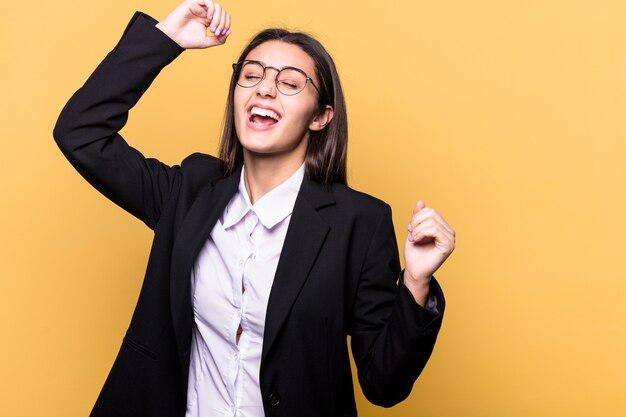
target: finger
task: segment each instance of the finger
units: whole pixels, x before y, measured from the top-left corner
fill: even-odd
[[[202,19],[206,19],[206,9],[207,9],[205,4],[204,1],[198,1],[192,3],[188,5],[189,10],[192,14],[193,15]]]
[[[414,242],[418,244],[424,241],[428,241],[430,240],[434,241],[436,247],[440,249],[443,252],[447,253],[451,253],[454,248],[455,243],[455,239],[446,229],[436,226],[427,227],[422,231],[418,231],[417,236],[414,241]]]
[[[440,229],[439,234],[435,231],[425,231],[424,235],[420,235],[415,241],[409,241],[405,244],[411,245],[418,246],[416,247],[427,245],[428,250],[433,250],[442,255],[444,259],[448,257],[454,250],[454,241],[449,240],[445,234]],[[430,236],[431,232],[432,232],[433,236]]]
[[[428,243],[434,241],[436,246],[441,249],[444,253],[450,254],[454,248],[455,242],[454,236],[447,230],[434,220],[429,219],[416,228],[410,235],[408,239],[411,242],[418,244]]]
[[[199,2],[203,4],[203,8],[204,6],[208,12],[208,13],[207,17],[211,17],[215,8],[214,5],[214,1],[212,0],[200,0]]]
[[[454,234],[454,231],[438,212],[432,208],[428,207],[424,207],[422,210],[415,214],[413,216],[410,221],[410,225],[411,229],[415,227],[427,219],[432,217],[438,220],[449,232]]]
[[[210,31],[214,34],[216,34],[217,29],[220,23],[220,20],[222,16],[222,9],[220,4],[215,2],[214,6],[215,10],[214,9],[213,18],[211,22],[210,29]]]
[[[226,42],[227,37],[231,34],[230,27],[230,16],[227,12],[226,14],[225,23],[224,27],[220,32],[220,34],[218,38],[222,44],[223,43]]]
[[[436,227],[436,223],[434,219],[428,218],[414,226],[409,228],[407,239],[412,242],[416,241],[419,236],[421,242],[428,233],[426,232],[431,231]]]
[[[222,20],[224,22],[224,26],[221,30],[219,26],[215,30],[214,36],[206,36],[204,42],[203,47],[205,48],[220,45],[225,43],[227,39],[231,32],[230,29],[230,15],[224,11],[224,18],[220,17],[219,19],[216,17],[215,20]],[[215,15],[217,16],[217,11]]]
[[[206,10],[206,18],[208,22],[209,22],[207,26],[210,25],[211,22],[213,18],[214,10],[215,12],[214,2],[211,0],[199,0],[202,5]]]
[[[419,223],[417,227],[421,224],[427,223],[431,220],[438,226],[436,227],[440,227],[446,230],[447,234],[448,234],[453,237],[455,236],[455,232],[454,231],[445,221],[444,219],[435,212],[433,216],[429,217],[425,220],[423,222]]]
[[[225,28],[224,28],[226,32],[230,33],[231,23],[231,17],[229,13],[227,13],[226,16],[226,23]]]
[[[413,214],[414,214],[422,210],[427,205],[421,200],[419,200],[416,204],[415,209],[414,207]]]
[[[417,211],[419,212],[414,212],[411,219],[411,223],[414,223],[414,226],[430,217],[431,217],[435,214],[435,210],[429,207],[424,206],[421,210]]]
[[[219,36],[224,33],[224,29],[226,21],[226,11],[222,9],[221,12],[219,25],[217,26],[217,30],[215,31],[215,35],[218,36]]]
[[[421,222],[411,230],[409,232],[413,241],[417,241],[419,237],[432,236],[435,231],[441,229],[446,231],[446,233],[449,233],[438,221],[436,218],[430,217]]]
[[[421,213],[413,218],[410,223],[410,230],[416,227],[420,224],[427,220],[432,218],[442,225],[441,226],[448,230],[449,233],[453,234],[455,233],[451,226],[434,210],[432,212],[421,215]]]

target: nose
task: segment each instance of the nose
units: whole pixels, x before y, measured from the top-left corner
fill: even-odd
[[[264,76],[257,86],[257,94],[264,96],[269,96],[273,97],[276,96],[277,88],[276,82],[276,78],[278,75],[278,69],[271,67],[266,67]],[[275,70],[270,72],[269,70]]]

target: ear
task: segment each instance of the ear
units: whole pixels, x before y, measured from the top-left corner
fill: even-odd
[[[334,111],[331,105],[326,105],[325,109],[321,112],[316,115],[313,119],[309,125],[309,129],[313,131],[318,131],[322,130],[325,126],[329,124],[333,118],[334,114]]]

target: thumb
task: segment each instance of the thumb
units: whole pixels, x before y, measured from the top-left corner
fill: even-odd
[[[207,35],[204,39],[200,48],[207,48],[224,44],[226,40],[230,34],[230,30],[227,30],[227,32],[218,36],[213,36]]]
[[[413,211],[413,214],[415,214],[422,210],[427,205],[421,200],[419,200],[416,205]]]

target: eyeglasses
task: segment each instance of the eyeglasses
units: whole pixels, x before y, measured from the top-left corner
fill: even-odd
[[[282,95],[292,96],[297,94],[303,90],[309,81],[319,94],[319,90],[312,80],[303,70],[293,67],[284,67],[280,69],[270,66],[265,66],[260,62],[252,60],[245,60],[234,64],[233,65],[234,74],[237,78],[237,85],[246,88],[254,87],[264,79],[268,68],[277,71],[275,83],[278,90]]]

